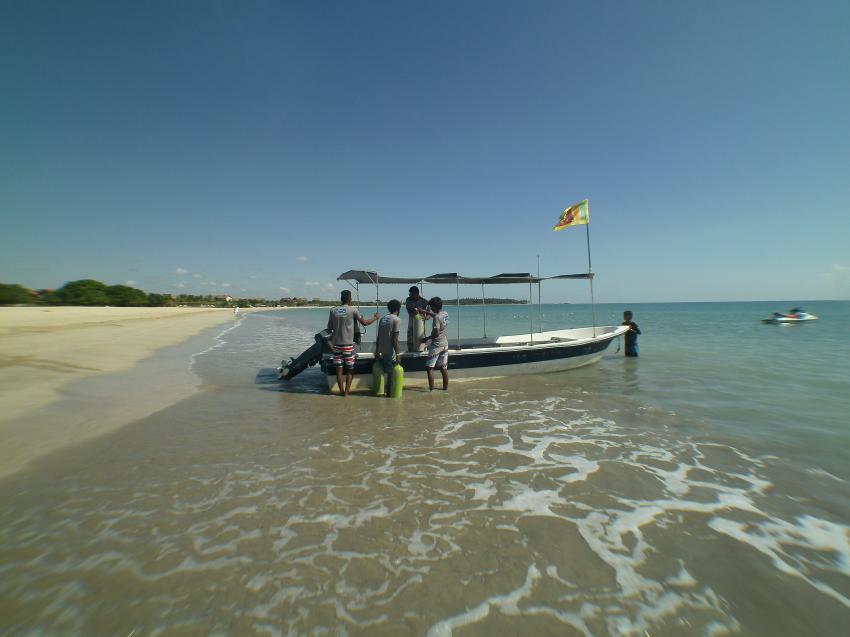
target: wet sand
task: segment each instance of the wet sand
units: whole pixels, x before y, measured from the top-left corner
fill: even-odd
[[[233,311],[229,309],[203,308],[38,307],[0,308],[0,401],[3,405],[0,420],[0,476],[16,471],[35,458],[68,444],[84,441],[151,413],[190,393],[194,386],[185,362],[172,369],[170,381],[165,380],[161,370],[150,369],[147,381],[156,381],[141,396],[111,404],[109,398],[116,395],[114,386],[104,395],[93,385],[76,381],[128,370],[158,350],[180,343],[208,328],[234,321]],[[75,404],[74,413],[65,418],[54,418],[49,407],[61,398]]]

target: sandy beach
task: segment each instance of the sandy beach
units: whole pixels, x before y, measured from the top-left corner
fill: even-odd
[[[0,476],[16,471],[33,459],[65,445],[84,441],[151,413],[190,394],[197,384],[184,359],[170,363],[172,369],[152,368],[141,378],[125,379],[125,385],[132,382],[137,391],[124,391],[117,397],[115,387],[103,384],[104,375],[129,370],[158,350],[180,343],[210,327],[234,321],[231,309],[202,308],[72,307],[0,307],[0,401],[3,407],[0,417]],[[62,418],[54,418],[50,408],[69,401],[74,401],[74,409],[62,411]],[[86,383],[72,382],[87,378],[92,379]]]

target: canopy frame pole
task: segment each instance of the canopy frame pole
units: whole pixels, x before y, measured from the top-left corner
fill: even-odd
[[[593,275],[591,261],[591,255],[589,233],[589,218],[588,221],[585,225],[586,231],[588,262],[589,285],[591,298],[593,329],[593,336],[596,337],[597,333],[597,324],[593,286]]]
[[[486,308],[485,285],[483,281],[481,282],[482,298],[483,324],[483,329],[484,333],[483,335],[485,339],[487,338],[486,331]]]
[[[459,279],[456,279],[456,297],[457,319],[457,349],[460,350],[461,348],[460,333],[460,308],[459,285]]]
[[[534,344],[533,337],[533,285],[532,280],[533,279],[529,278],[529,307],[530,333],[530,344],[533,345]]]
[[[379,293],[379,274],[376,277],[376,293],[375,308],[375,312],[378,313],[379,311],[378,303],[380,294]],[[378,325],[376,324],[375,328],[376,332],[375,337],[376,344],[378,340]]]
[[[359,282],[355,282],[355,292],[356,304],[358,308],[360,307],[359,286]],[[357,331],[359,328],[355,321],[354,331],[355,329],[355,338],[356,336]],[[361,337],[362,339],[362,335],[361,333]]]
[[[542,311],[541,290],[540,267],[540,256],[538,253],[537,258],[537,264],[538,304],[538,329],[542,334]]]
[[[541,291],[541,283],[538,279],[538,328],[539,332],[543,333],[542,324],[542,314]]]

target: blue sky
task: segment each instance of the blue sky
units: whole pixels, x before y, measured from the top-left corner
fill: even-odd
[[[543,275],[586,270],[584,228],[550,231],[563,206],[589,197],[597,300],[614,302],[715,300],[850,298],[850,2],[322,2],[7,2],[0,7],[0,211],[4,233],[0,281],[55,288],[67,280],[88,277],[155,291],[333,298],[340,288],[335,276],[352,267],[405,276],[451,271],[474,276],[535,269],[539,253]],[[586,285],[563,283],[549,287],[547,300],[585,301]]]

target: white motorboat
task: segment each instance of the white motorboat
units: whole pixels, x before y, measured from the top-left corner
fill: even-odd
[[[818,320],[818,317],[805,311],[801,308],[792,308],[786,315],[778,312],[774,312],[772,317],[766,319],[762,319],[762,323],[773,324],[785,324],[798,323],[807,321]]]
[[[460,305],[456,309],[457,337],[450,339],[449,372],[453,381],[522,374],[559,372],[594,363],[600,359],[612,340],[628,331],[628,326],[595,326],[539,332],[530,331],[518,334],[494,337],[460,338]],[[529,284],[529,289],[545,280],[568,279],[584,279],[592,281],[593,273],[563,275],[541,278],[525,273],[502,274],[494,277],[462,277],[455,273],[434,275],[427,277],[386,277],[371,271],[349,270],[337,278],[349,282],[359,295],[359,285],[376,285],[376,298],[380,298],[379,289],[380,284],[428,284],[481,285],[483,300],[485,286],[497,284]],[[328,345],[328,334],[324,332],[316,335],[316,344],[297,358],[281,363],[281,378],[289,379],[307,367],[320,362],[330,389],[337,392],[336,373]],[[358,355],[354,370],[352,389],[371,387],[374,343],[363,340],[356,348]],[[426,383],[425,364],[427,357],[426,352],[405,352],[401,358],[406,386]]]

